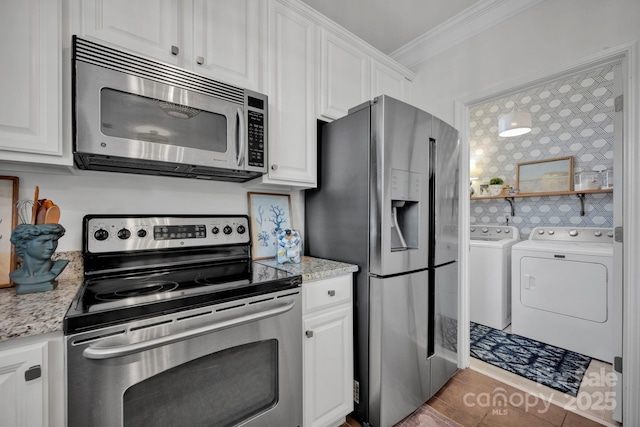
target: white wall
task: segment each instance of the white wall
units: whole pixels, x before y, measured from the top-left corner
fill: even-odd
[[[59,241],[58,252],[77,251],[82,250],[82,219],[84,215],[93,214],[248,214],[247,191],[274,192],[261,190],[247,190],[242,184],[213,181],[91,171],[75,171],[76,175],[69,172],[61,173],[32,173],[3,170],[0,165],[0,175],[18,176],[20,180],[19,199],[33,199],[35,185],[39,186],[40,198],[50,199],[60,206],[61,212],[60,224],[66,229],[66,234]],[[303,193],[295,190],[292,194],[292,215],[294,228],[303,228]]]
[[[450,123],[454,124],[454,101],[508,82],[518,80],[525,76],[542,73],[550,67],[558,67],[591,55],[609,47],[640,38],[640,0],[547,0],[430,59],[416,68],[416,77],[413,83],[413,103]]]

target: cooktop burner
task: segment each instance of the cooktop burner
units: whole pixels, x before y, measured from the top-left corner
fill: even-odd
[[[115,290],[112,292],[96,294],[95,297],[96,300],[105,301],[117,300],[125,298],[137,297],[142,296],[164,292],[169,292],[177,288],[180,284],[168,281],[164,282],[151,281],[153,282],[142,282],[138,284],[134,284]]]
[[[301,277],[282,270],[254,262],[250,259],[250,241],[242,236],[217,237],[213,231],[223,230],[225,221],[233,224],[231,234],[248,226],[248,217],[201,217],[183,216],[175,218],[159,217],[115,217],[89,216],[85,219],[85,249],[83,253],[85,264],[85,280],[64,318],[63,329],[66,334],[193,308],[299,287],[301,283]],[[168,225],[178,223],[182,229],[190,224],[199,225],[205,236],[198,239],[203,245],[179,245],[183,238],[179,236],[169,244],[162,238],[159,249],[154,233],[140,233],[135,230],[153,229],[159,223]],[[120,231],[126,227],[132,228],[131,233],[117,232],[113,236],[128,236],[126,241],[119,242],[117,237],[109,241],[110,230]],[[100,243],[106,234],[105,245]],[[125,249],[115,252],[120,246]]]

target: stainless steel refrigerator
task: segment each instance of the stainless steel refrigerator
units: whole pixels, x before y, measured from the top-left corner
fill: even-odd
[[[426,112],[387,96],[380,96],[349,111],[349,115],[320,127],[318,188],[305,192],[306,250],[308,255],[358,264],[360,268],[355,277],[355,302],[354,331],[355,355],[354,414],[363,422],[374,427],[391,426],[415,410],[441,388],[457,369],[458,240],[458,131]]]

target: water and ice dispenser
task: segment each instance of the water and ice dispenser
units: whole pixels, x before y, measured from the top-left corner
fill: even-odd
[[[420,174],[413,172],[395,169],[391,170],[391,250],[394,251],[412,249],[416,249],[420,246],[418,240],[419,234],[419,213],[420,191]]]

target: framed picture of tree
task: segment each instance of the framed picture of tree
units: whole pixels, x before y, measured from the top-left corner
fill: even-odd
[[[259,193],[250,192],[248,195],[248,201],[251,226],[252,255],[253,259],[262,259],[275,258],[277,249],[277,234],[281,229],[288,228],[293,228],[291,216],[291,203],[290,196],[285,194]]]

